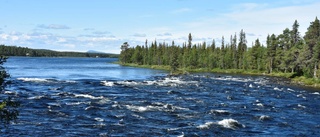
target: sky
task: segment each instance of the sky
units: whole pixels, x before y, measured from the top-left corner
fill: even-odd
[[[92,50],[108,53],[120,53],[120,46],[125,42],[129,42],[130,46],[143,45],[147,39],[149,44],[153,41],[170,43],[174,40],[177,45],[181,45],[188,40],[188,34],[191,33],[193,37],[193,44],[205,42],[210,43],[214,39],[218,47],[220,45],[222,36],[226,37],[224,42],[229,43],[230,36],[237,34],[243,29],[246,34],[249,48],[252,42],[258,39],[264,44],[268,34],[273,34],[280,35],[285,28],[291,29],[295,19],[300,25],[299,30],[302,36],[304,35],[311,22],[315,20],[316,17],[320,18],[320,0],[89,0],[0,0],[0,44],[41,49],[48,49],[60,51],[77,51],[84,52]]]

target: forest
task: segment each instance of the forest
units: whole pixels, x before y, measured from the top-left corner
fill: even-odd
[[[251,71],[268,74],[275,73],[290,73],[292,77],[299,76],[303,76],[307,78],[319,78],[320,74],[319,68],[320,66],[320,24],[317,16],[314,21],[311,22],[304,36],[301,35],[299,31],[299,24],[297,20],[295,20],[291,28],[285,28],[282,33],[278,35],[274,34],[268,35],[266,39],[266,46],[257,39],[249,47],[246,38],[246,33],[242,29],[237,36],[237,34],[231,35],[228,44],[222,35],[222,40],[221,45],[216,45],[214,38],[212,43],[201,42],[203,43],[192,43],[192,34],[189,33],[187,42],[185,42],[181,45],[176,45],[174,41],[171,43],[158,43],[156,40],[148,44],[148,40],[142,45],[138,45],[134,47],[130,47],[128,42],[124,42],[121,46],[120,63],[125,64],[152,65],[169,66],[172,72],[184,70],[194,70],[198,69],[210,71],[212,70],[219,69],[224,70],[233,69],[245,71]]]
[[[9,56],[22,56],[41,57],[97,57],[106,58],[108,57],[112,58],[116,58],[119,56],[116,54],[98,53],[94,53],[76,52],[63,52],[50,50],[42,49],[33,49],[25,47],[9,46],[4,45],[0,45],[0,55]]]

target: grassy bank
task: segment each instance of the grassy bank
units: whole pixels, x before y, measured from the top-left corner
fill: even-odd
[[[183,68],[185,69],[180,69],[176,72],[173,74],[181,74],[196,73],[204,72],[215,73],[235,74],[255,75],[273,76],[276,77],[282,77],[290,79],[292,83],[301,85],[306,86],[320,88],[320,81],[319,79],[311,78],[307,78],[303,76],[299,76],[297,77],[291,78],[294,74],[295,73],[290,73],[274,72],[270,74],[264,71],[253,70],[233,69],[213,69],[199,68],[195,69],[187,68]],[[116,63],[125,66],[135,67],[144,68],[148,68],[162,70],[170,71],[170,66],[164,65],[141,65],[132,63],[122,64],[118,62]]]
[[[123,63],[116,62],[116,64],[120,64],[120,65],[133,67],[144,68],[148,68],[160,70],[165,70],[169,71],[170,70],[170,66],[155,65],[142,65],[131,63],[121,64]]]

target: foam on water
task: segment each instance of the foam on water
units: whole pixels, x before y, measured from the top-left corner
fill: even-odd
[[[263,107],[265,106],[261,103],[257,103],[256,106]]]
[[[15,95],[17,94],[17,92],[11,91],[5,91],[4,94]]]
[[[50,80],[43,78],[17,78],[17,80],[20,80],[26,82],[47,82]]]
[[[305,99],[307,98],[302,94],[298,94],[297,97]]]
[[[306,107],[306,106],[299,104],[298,103],[298,107],[301,108],[305,109]]]
[[[230,114],[230,112],[225,110],[211,110],[210,113],[213,114],[221,114],[225,115]]]
[[[251,84],[248,86],[251,88],[253,88],[253,85]]]
[[[292,88],[287,88],[288,91],[290,91],[294,92],[296,90],[290,89]]]
[[[39,95],[41,96],[35,96],[27,98],[31,100],[37,99],[41,99],[46,97],[43,95]]]
[[[282,91],[283,89],[281,87],[281,89],[277,87],[274,87],[274,90],[278,91]]]
[[[148,107],[138,106],[129,105],[125,105],[126,108],[132,111],[139,112],[143,112],[148,110]]]
[[[160,111],[171,112],[177,110],[188,110],[190,109],[186,108],[175,106],[171,104],[166,104],[158,102],[154,103],[152,105],[142,106],[129,105],[125,105],[126,108],[132,111],[138,112],[153,111]]]
[[[90,104],[92,102],[68,102],[64,104],[74,106],[78,105],[85,104]]]
[[[240,123],[236,120],[229,118],[231,119],[224,119],[220,121],[216,122],[207,122],[204,124],[197,126],[197,128],[202,129],[206,129],[210,128],[210,126],[214,125],[214,124],[222,126],[225,128],[234,129],[234,130],[240,128],[244,128],[245,126]]]
[[[118,84],[128,86],[132,86],[143,85],[143,83],[141,83],[134,81],[117,81],[119,82],[115,82]]]
[[[212,125],[216,123],[214,122],[205,122],[207,123],[197,126],[197,128],[202,129],[207,129]]]
[[[106,86],[111,87],[115,85],[114,82],[106,81],[101,81],[102,85]]]
[[[123,85],[126,86],[146,86],[150,85],[167,86],[175,86],[191,84],[198,84],[198,81],[186,81],[179,79],[181,78],[175,77],[166,77],[166,78],[158,80],[154,80],[138,81],[133,81],[129,80],[113,82],[105,81],[101,81],[101,84],[105,86]]]
[[[271,117],[267,115],[263,115],[259,117],[259,121],[264,121],[272,119],[271,118]]]
[[[249,78],[240,78],[229,76],[225,77],[214,77],[211,79],[218,80],[228,81],[243,82],[249,82],[253,80]]]
[[[177,77],[171,77],[167,78],[163,79],[165,80],[160,80],[155,83],[161,86],[175,86],[185,84],[196,84],[199,82],[195,81],[184,81]]]
[[[98,117],[96,118],[93,119],[99,122],[103,122],[104,120],[104,119]]]
[[[232,119],[224,119],[222,120],[217,122],[217,124],[222,126],[226,128],[235,129],[243,127],[246,127],[240,123],[236,120]]]
[[[97,97],[87,94],[74,94],[76,98],[77,96],[79,98],[80,97],[94,99],[103,99],[104,97],[103,96]]]

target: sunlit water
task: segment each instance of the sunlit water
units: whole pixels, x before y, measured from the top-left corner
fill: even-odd
[[[284,79],[259,76],[248,76],[202,73],[172,77],[167,76],[167,72],[157,70],[126,67],[111,63],[117,59],[87,58],[33,58],[11,57],[5,65],[11,76],[11,84],[6,87],[5,95],[12,96],[22,104],[19,108],[20,116],[6,128],[0,130],[1,136],[320,136],[320,94],[318,90],[286,85]]]

